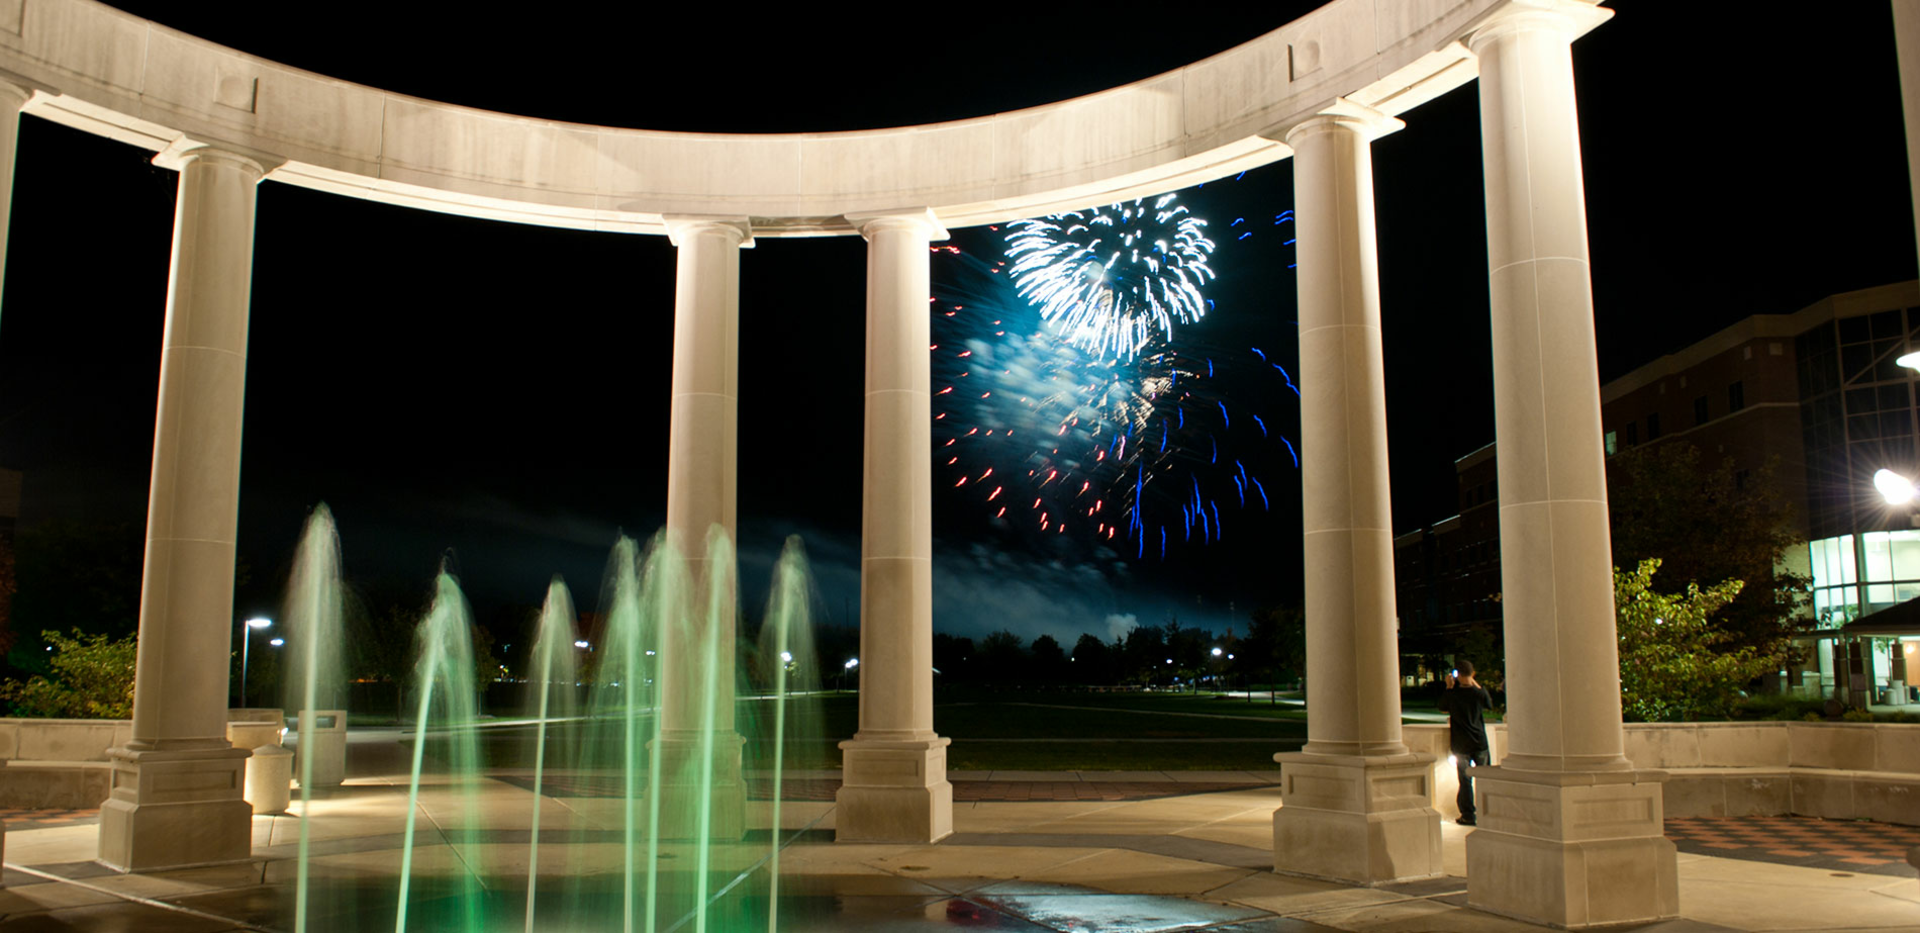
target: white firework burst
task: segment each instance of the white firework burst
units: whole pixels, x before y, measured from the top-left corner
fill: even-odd
[[[1165,194],[1147,204],[1146,199],[1010,223],[1006,252],[1012,263],[1008,270],[1020,296],[1038,309],[1043,319],[1067,342],[1099,358],[1133,360],[1154,336],[1170,340],[1175,321],[1183,325],[1199,321],[1207,310],[1201,287],[1215,277],[1207,261],[1216,246],[1205,234],[1206,222],[1176,203],[1175,194]]]

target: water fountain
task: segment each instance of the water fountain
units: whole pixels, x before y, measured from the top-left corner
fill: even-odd
[[[304,932],[317,902],[333,917],[392,918],[393,930],[574,930],[665,931],[775,927],[778,854],[796,836],[780,831],[782,764],[797,729],[817,723],[792,697],[813,682],[810,593],[803,548],[792,538],[778,563],[759,639],[740,664],[720,664],[720,626],[735,626],[732,546],[717,532],[708,543],[706,579],[695,582],[687,560],[661,536],[644,549],[623,536],[612,550],[601,596],[602,621],[594,631],[577,632],[573,603],[564,582],[554,577],[539,616],[522,724],[498,729],[475,708],[472,620],[456,580],[445,571],[436,578],[432,605],[418,628],[407,804],[397,875],[378,882],[339,871],[315,881],[307,839],[328,817],[304,791],[293,929]],[[310,606],[300,625],[294,633],[339,631],[338,554],[330,519],[321,508],[303,541],[292,597]],[[508,733],[525,739],[517,762],[531,762],[530,779],[504,768],[499,779],[532,790],[524,851],[495,840],[521,830],[480,807],[482,794],[499,790],[485,758],[506,755]],[[721,807],[740,807],[740,789],[721,787],[727,754],[739,755],[745,734],[771,774],[770,832]],[[307,710],[340,668],[308,644],[297,657],[309,659],[299,704]],[[663,722],[693,723],[692,754],[661,754]],[[665,644],[681,645],[690,662],[663,656]],[[693,704],[676,718],[661,713],[676,700]],[[717,671],[741,671],[738,682],[723,682]]]

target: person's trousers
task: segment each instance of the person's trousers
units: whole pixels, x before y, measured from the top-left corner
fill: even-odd
[[[1474,819],[1476,814],[1471,767],[1484,767],[1490,765],[1490,752],[1486,747],[1468,752],[1454,751],[1454,757],[1456,762],[1459,788],[1457,798],[1457,805],[1462,819]]]

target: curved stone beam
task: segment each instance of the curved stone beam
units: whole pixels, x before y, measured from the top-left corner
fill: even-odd
[[[975,119],[881,130],[802,134],[714,134],[647,131],[530,119],[410,97],[298,70],[223,47],[88,0],[0,0],[0,77],[36,89],[26,113],[159,152],[188,140],[284,158],[269,179],[370,200],[463,215],[569,228],[665,234],[664,214],[749,216],[756,237],[853,234],[845,214],[930,206],[949,227],[993,223],[1164,192],[1286,158],[1283,131],[1341,96],[1392,116],[1474,78],[1475,60],[1456,39],[1502,0],[1337,0],[1264,36],[1175,71],[1084,97]]]

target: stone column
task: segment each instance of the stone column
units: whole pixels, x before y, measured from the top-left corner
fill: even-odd
[[[1910,173],[1910,190],[1917,229],[1920,229],[1920,0],[1892,0],[1892,8]]]
[[[20,110],[31,96],[31,92],[23,87],[0,80],[0,294],[3,294],[7,236],[10,220],[11,194]],[[4,854],[5,826],[0,824],[0,854]],[[5,759],[0,759],[0,767],[5,767]]]
[[[0,285],[3,285],[16,151],[20,112],[32,95],[27,88],[0,79]]]
[[[663,626],[660,664],[662,732],[659,751],[666,801],[692,801],[694,795],[712,794],[710,838],[739,839],[745,832],[746,793],[741,771],[744,740],[734,727],[735,628],[737,595],[732,547],[736,530],[739,251],[752,246],[751,226],[745,217],[667,216],[668,233],[677,250],[675,311],[666,525],[668,539],[687,559],[696,610],[685,627]],[[668,806],[662,809],[662,836],[681,839],[697,836],[698,806]],[[713,688],[711,746],[704,743],[705,692]],[[711,781],[700,778],[702,748],[712,749]],[[708,595],[708,586],[721,587],[716,599]]]
[[[1583,184],[1569,42],[1612,14],[1581,0],[1513,0],[1476,22],[1465,40],[1478,58],[1488,230],[1509,742],[1502,764],[1478,781],[1479,827],[1467,840],[1469,901],[1476,908],[1567,928],[1657,920],[1677,916],[1675,849],[1663,836],[1661,772],[1636,772],[1624,753],[1609,527]]]
[[[1297,231],[1306,632],[1308,656],[1308,742],[1301,752],[1275,755],[1282,766],[1282,807],[1274,813],[1275,870],[1371,885],[1443,875],[1439,818],[1431,802],[1432,755],[1412,753],[1402,741],[1385,402],[1370,141],[1404,124],[1357,104],[1340,99],[1325,111],[1288,130],[1285,140],[1292,149]]]
[[[108,753],[114,770],[111,797],[101,806],[99,861],[121,870],[151,870],[246,859],[250,856],[251,808],[243,798],[244,749],[234,749],[226,737],[229,658],[234,627],[232,603],[250,285],[257,183],[275,163],[257,155],[185,141],[156,156],[155,163],[180,172],[162,353],[139,625],[139,642],[131,740]]]
[[[952,833],[952,789],[946,778],[946,740],[933,731],[931,631],[931,414],[929,342],[929,244],[948,235],[931,211],[847,216],[868,241],[866,389],[858,732],[843,743],[843,785],[837,796],[837,841],[932,842]]]

